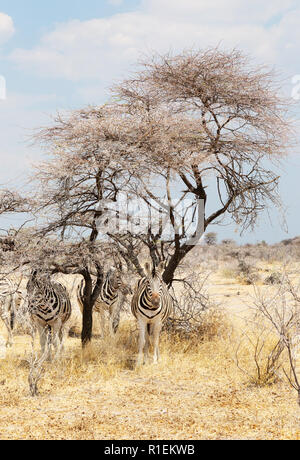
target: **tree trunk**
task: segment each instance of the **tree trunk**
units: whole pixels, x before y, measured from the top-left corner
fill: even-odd
[[[93,318],[92,314],[93,312],[92,291],[92,279],[90,274],[88,270],[86,269],[83,274],[85,283],[83,294],[83,310],[81,339],[83,348],[87,343],[91,341],[92,336]]]
[[[100,293],[100,291],[103,281],[103,272],[102,267],[98,264],[96,264],[97,278],[94,287],[91,275],[87,268],[82,272],[85,282],[83,294],[83,307],[82,330],[81,335],[82,347],[84,347],[90,342],[92,338],[93,320],[93,307]]]
[[[93,305],[91,301],[91,299],[84,299],[83,306],[82,330],[81,335],[82,347],[84,347],[90,342],[92,338],[93,320]]]
[[[180,263],[188,253],[191,250],[196,246],[190,245],[185,245],[180,248],[174,252],[169,261],[163,274],[163,279],[169,288],[170,287],[174,278],[174,274],[177,268]]]

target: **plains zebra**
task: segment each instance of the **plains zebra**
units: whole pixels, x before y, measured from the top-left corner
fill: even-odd
[[[147,261],[145,268],[146,275],[138,281],[131,303],[131,311],[137,320],[139,329],[139,347],[137,365],[141,364],[143,360],[143,351],[147,360],[148,357],[150,341],[150,337],[153,336],[154,358],[154,362],[157,363],[159,356],[159,336],[164,322],[170,314],[173,302],[166,285],[162,278],[162,273],[164,269],[164,263],[160,262],[157,268],[152,269],[151,265]]]
[[[20,305],[23,297],[21,292],[18,288],[10,279],[6,278],[2,278],[0,281],[0,317],[3,321],[6,327],[8,332],[8,336],[6,346],[12,346],[13,340],[12,331],[14,326],[14,322],[16,310]]]
[[[51,359],[51,343],[53,343],[56,352],[62,348],[63,344],[63,329],[66,322],[71,316],[71,302],[67,290],[63,285],[56,281],[52,281],[43,274],[38,275],[35,269],[31,274],[27,283],[28,303],[28,310],[34,324],[37,328],[39,333],[42,352],[44,355],[46,345],[49,350],[46,350],[47,356]]]
[[[124,294],[126,290],[121,280],[121,274],[117,269],[113,267],[107,273],[102,284],[99,296],[98,297],[93,308],[94,312],[100,313],[101,323],[101,335],[104,336],[106,325],[105,314],[108,313],[109,317],[108,323],[109,329],[109,334],[112,336],[117,330],[119,325],[121,308],[122,308],[124,301]],[[81,312],[83,311],[83,300],[85,282],[83,278],[77,288],[77,297]],[[93,287],[95,286],[95,282],[93,279]]]

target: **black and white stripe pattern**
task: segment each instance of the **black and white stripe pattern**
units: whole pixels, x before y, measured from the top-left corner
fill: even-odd
[[[146,276],[138,281],[131,303],[131,309],[132,313],[137,320],[139,329],[139,341],[138,364],[142,363],[144,351],[145,358],[148,358],[148,354],[150,342],[150,336],[153,336],[154,354],[154,362],[157,362],[159,355],[159,337],[162,326],[170,314],[173,302],[166,285],[162,278],[162,273],[164,269],[164,264],[162,261],[154,270],[149,263],[145,263],[145,268]]]
[[[120,289],[121,285],[121,276],[118,270],[114,268],[111,268],[104,278],[99,295],[93,308],[93,311],[99,313],[101,318],[102,337],[104,335],[106,327],[105,314],[108,313],[109,317],[108,325],[110,336],[117,332],[120,320],[120,314],[123,303],[123,297]],[[84,289],[85,283],[83,278],[77,288],[77,298],[82,313],[83,310],[83,303]],[[95,285],[95,281],[93,279],[93,289]]]
[[[39,332],[42,351],[44,353],[47,344],[49,357],[51,350],[51,340],[56,350],[62,347],[63,335],[63,329],[66,322],[71,316],[71,302],[66,288],[60,283],[56,281],[52,281],[44,275],[38,275],[36,271],[33,271],[27,284],[28,302],[28,310],[34,324],[37,328]]]
[[[8,335],[6,346],[11,346],[13,342],[13,337],[12,333],[14,325],[14,321],[16,313],[16,310],[21,303],[22,295],[21,291],[18,288],[10,279],[6,278],[2,278],[0,281],[0,317],[4,323],[7,329]]]

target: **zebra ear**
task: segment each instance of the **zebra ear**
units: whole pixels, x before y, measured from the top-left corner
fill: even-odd
[[[152,268],[150,263],[148,262],[146,262],[144,266],[145,270],[145,271],[148,276],[151,275],[152,271]]]
[[[161,274],[162,274],[165,268],[165,263],[166,262],[162,261],[158,264],[157,271]]]

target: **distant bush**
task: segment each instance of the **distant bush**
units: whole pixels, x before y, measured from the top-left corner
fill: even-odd
[[[236,242],[232,239],[223,239],[221,243],[226,246],[236,246]]]
[[[284,239],[286,240],[282,240],[281,243],[282,244],[286,246],[287,245],[291,244],[292,243],[292,239]]]
[[[237,276],[240,282],[244,284],[253,284],[259,280],[259,276],[256,272],[256,268],[243,260],[240,260],[238,265],[237,272]]]
[[[270,285],[279,284],[282,282],[282,274],[279,272],[275,272],[271,273],[266,279],[265,277],[264,284]]]
[[[206,234],[205,233],[204,240],[207,245],[216,245],[217,241],[217,234],[214,232],[210,232]]]

